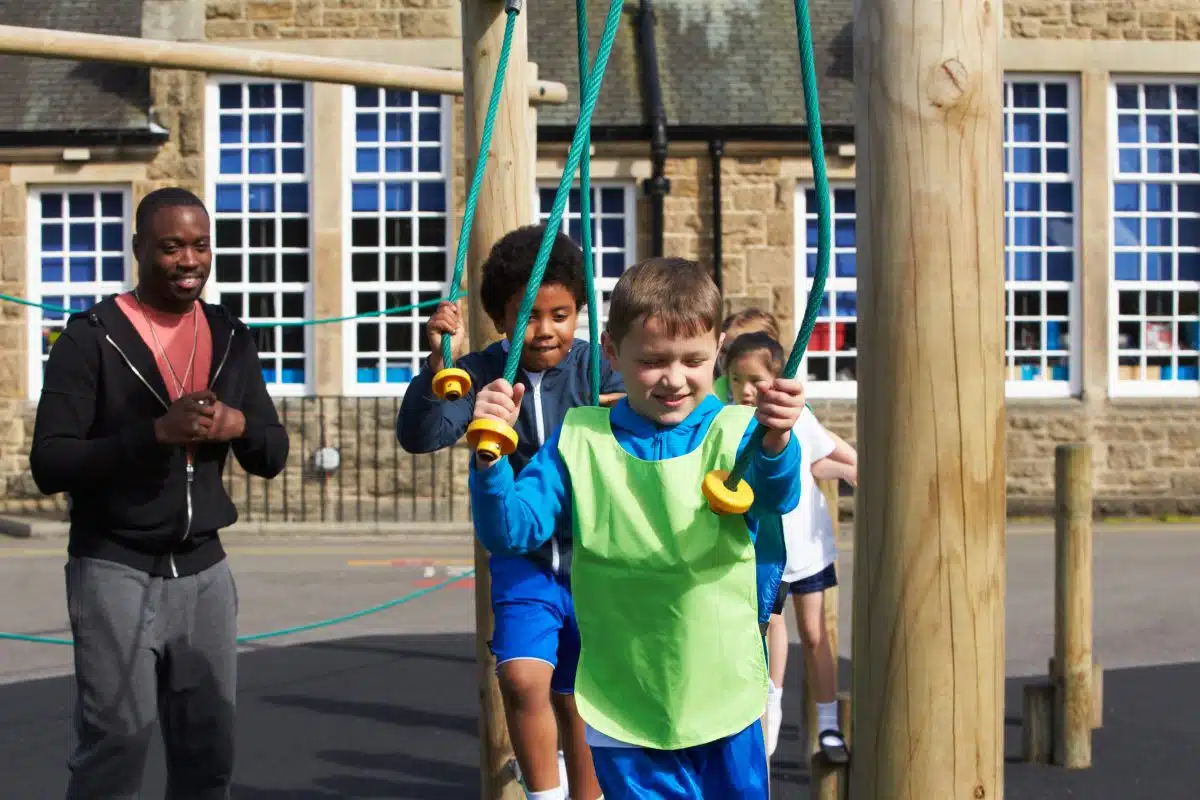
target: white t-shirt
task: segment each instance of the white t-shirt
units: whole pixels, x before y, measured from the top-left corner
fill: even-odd
[[[836,543],[831,518],[825,498],[812,475],[812,464],[828,456],[837,445],[818,421],[810,409],[805,407],[793,430],[801,449],[801,495],[798,506],[782,518],[787,554],[787,561],[782,580],[791,583],[818,574],[836,560]]]

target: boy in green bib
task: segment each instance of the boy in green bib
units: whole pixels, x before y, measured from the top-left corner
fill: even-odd
[[[800,452],[791,432],[805,404],[800,381],[778,379],[761,385],[757,408],[725,405],[712,394],[713,368],[721,341],[722,298],[705,267],[684,259],[650,259],[627,270],[613,291],[603,344],[609,361],[623,375],[628,396],[611,408],[575,407],[515,479],[507,461],[471,464],[470,486],[477,536],[492,554],[533,551],[558,530],[572,535],[572,587],[581,642],[575,695],[605,800],[768,798],[767,765],[760,719],[766,709],[767,671],[759,626],[754,543],[761,520],[793,510],[799,502]],[[748,514],[721,516],[710,511],[700,488],[709,470],[730,468],[758,424],[768,431],[744,476],[756,494]],[[499,379],[483,388],[476,398],[474,418],[515,421],[525,390]]]

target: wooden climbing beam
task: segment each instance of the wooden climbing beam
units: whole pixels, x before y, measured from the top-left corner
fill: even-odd
[[[195,70],[213,73],[424,91],[450,95],[464,95],[464,73],[459,71],[260,50],[204,43],[171,41],[4,25],[0,25],[0,54],[112,63],[144,67]],[[528,102],[536,104],[560,104],[567,101],[566,84],[549,81],[526,82]]]

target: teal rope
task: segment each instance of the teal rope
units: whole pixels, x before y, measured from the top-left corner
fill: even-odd
[[[597,57],[587,83],[586,94],[581,97],[580,113],[571,146],[546,228],[516,321],[516,326],[510,337],[510,345],[504,373],[505,380],[510,384],[515,381],[525,335],[535,299],[545,272],[551,250],[561,222],[569,191],[590,135],[590,124],[614,41],[623,6],[623,0],[611,0]]]
[[[501,96],[508,64],[515,25],[520,10],[510,5],[506,10],[507,17],[503,41],[481,137],[481,141],[472,183],[467,195],[461,229],[458,240],[455,263],[448,301],[454,304],[458,299],[468,251],[470,233],[478,199],[489,155],[494,124]],[[451,335],[443,334],[441,342],[443,366],[448,368],[453,366]]]
[[[794,377],[804,356],[823,297],[829,266],[831,246],[831,222],[830,193],[824,152],[812,38],[807,0],[794,0],[800,55],[806,115],[818,208],[818,262],[801,327],[782,374],[786,379]],[[758,426],[734,465],[725,484],[730,489],[736,488],[767,433],[766,427]]]
[[[399,314],[440,304],[443,300],[439,298],[418,303],[351,315],[321,318],[246,323],[248,327],[255,328],[312,326]],[[5,301],[54,313],[71,314],[78,313],[79,309],[73,309],[47,304],[39,303],[22,298],[0,293],[0,301]],[[459,297],[466,296],[463,292]]]
[[[600,405],[600,363],[599,318],[601,310],[597,301],[595,286],[595,270],[593,261],[590,180],[590,128],[589,124],[580,165],[580,204],[581,238],[586,285],[591,351],[590,368],[592,405]],[[587,9],[587,0],[576,0],[577,24],[577,42],[581,98],[587,94],[590,78]]]
[[[472,569],[464,573],[429,587],[425,587],[387,602],[345,615],[308,624],[238,637],[236,642],[245,643],[299,633],[343,623],[381,612],[416,599],[463,580],[474,575],[476,570]],[[4,640],[59,645],[72,645],[74,641],[67,639],[0,632],[0,640]]]

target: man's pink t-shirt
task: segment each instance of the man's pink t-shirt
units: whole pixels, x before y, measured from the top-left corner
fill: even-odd
[[[192,312],[179,315],[165,313],[139,303],[131,291],[117,296],[117,304],[137,330],[154,357],[168,391],[169,401],[173,402],[181,396],[208,388],[208,381],[212,365],[213,351],[212,334],[206,317],[198,303]],[[194,329],[197,335],[194,362],[181,393],[161,351],[166,350],[178,380],[184,381],[192,351]],[[154,323],[154,335],[147,322],[147,318]],[[157,335],[158,344],[153,336]],[[193,322],[193,313],[197,316]]]

